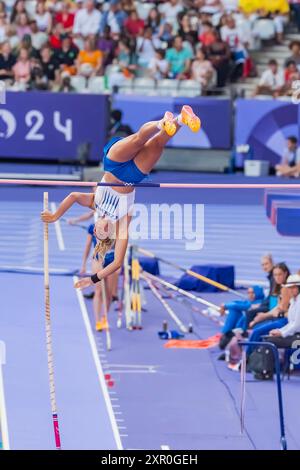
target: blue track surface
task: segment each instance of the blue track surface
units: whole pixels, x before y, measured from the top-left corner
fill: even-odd
[[[246,433],[241,436],[239,428],[239,375],[226,369],[225,365],[216,360],[217,350],[166,350],[156,333],[167,318],[170,328],[174,327],[163,308],[150,292],[146,291],[148,311],[143,314],[143,330],[130,332],[116,328],[116,313],[112,310],[110,319],[113,350],[106,352],[105,335],[94,333],[98,354],[105,373],[110,373],[115,385],[109,389],[110,402],[124,449],[160,449],[162,445],[175,449],[279,449],[279,428],[275,384],[271,383],[258,383],[248,376],[246,414]],[[0,273],[1,296],[0,339],[5,341],[7,349],[7,363],[4,368],[7,408],[11,447],[15,449],[54,449],[49,395],[44,321],[43,278],[39,275]],[[72,278],[51,276],[51,306],[57,402],[63,449],[116,449],[116,442],[91,350]],[[183,241],[146,241],[143,246],[166,258],[188,267],[196,263],[218,262],[233,263],[236,267],[238,278],[256,280],[263,279],[259,265],[261,253],[272,251],[277,262],[285,259],[292,270],[300,268],[294,253],[299,253],[300,242],[297,238],[286,240],[278,235],[265,216],[261,195],[252,194],[236,205],[229,194],[227,200],[206,201],[205,246],[195,257],[195,252],[183,252]],[[0,254],[1,266],[42,268],[42,226],[39,220],[39,212],[42,208],[41,192],[30,189],[18,188],[8,200],[0,190]],[[84,230],[61,224],[66,251],[59,250],[54,227],[50,228],[50,268],[73,271],[79,267],[86,235]],[[300,448],[299,428],[300,416],[297,412],[299,389],[299,377],[294,377],[283,384],[284,404],[289,448]],[[185,324],[192,322],[198,337],[206,338],[216,333],[217,325],[173,300],[169,302]],[[206,298],[218,304],[229,298],[227,294],[206,294]],[[90,301],[86,301],[92,327],[94,323]],[[50,202],[57,199],[57,192],[50,190]],[[175,275],[174,270],[163,268],[164,275]],[[78,208],[71,211],[70,216],[78,214],[82,211]],[[15,195],[22,189],[22,197]],[[190,191],[187,200],[193,197]]]

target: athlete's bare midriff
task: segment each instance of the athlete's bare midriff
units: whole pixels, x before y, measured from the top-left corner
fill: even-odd
[[[108,172],[105,172],[104,175],[104,179],[106,183],[110,183],[111,184],[115,183],[120,184],[124,184],[122,181],[115,177],[112,173]],[[126,194],[130,193],[134,191],[134,188],[130,186],[126,186],[122,187],[116,186],[117,187],[112,186],[113,189],[117,192],[122,193],[126,193]]]

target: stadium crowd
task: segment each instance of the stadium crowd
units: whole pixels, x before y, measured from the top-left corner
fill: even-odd
[[[105,77],[105,87],[110,88],[121,86],[126,80],[136,77],[149,77],[158,80],[165,78],[182,80],[191,79],[199,83],[204,91],[210,88],[222,88],[225,84],[256,75],[255,64],[251,57],[251,51],[259,49],[261,41],[268,40],[281,44],[284,37],[284,29],[290,18],[290,10],[293,10],[293,18],[300,31],[300,0],[283,0],[155,0],[151,1],[117,0],[7,0],[0,3],[0,79],[6,81],[8,86],[16,90],[41,90],[74,91],[72,77],[83,77],[86,81],[96,77]],[[263,75],[255,93],[290,94],[292,81],[299,79],[300,53],[300,43],[295,42],[291,45],[292,55],[283,70],[273,61]]]

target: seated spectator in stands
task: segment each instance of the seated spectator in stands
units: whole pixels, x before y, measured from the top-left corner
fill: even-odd
[[[52,49],[60,49],[62,44],[61,37],[63,33],[63,28],[61,23],[59,23],[53,26],[52,32],[49,38],[49,43]]]
[[[166,22],[163,22],[160,27],[159,30],[157,37],[163,42],[167,43],[169,49],[172,45],[172,43],[174,39],[174,36],[172,30],[172,25]]]
[[[154,36],[158,36],[159,35],[160,27],[162,23],[161,15],[158,9],[156,8],[157,7],[153,8],[149,11],[148,16],[146,20],[146,27],[150,27]]]
[[[42,1],[43,2],[38,2],[36,6],[36,11],[34,15],[34,18],[37,23],[37,26],[39,30],[47,33],[50,34],[52,27],[52,17],[50,13],[46,7],[45,3]]]
[[[7,31],[7,26],[6,15],[4,12],[0,12],[0,44],[4,42],[7,38],[6,29]]]
[[[51,83],[55,81],[57,77],[59,66],[59,64],[57,60],[50,47],[46,45],[40,50],[41,60],[40,58],[43,73],[44,77],[48,78],[47,79],[47,81],[51,86]]]
[[[135,48],[128,39],[124,39],[119,41],[118,46],[116,52],[116,58],[114,59],[112,69],[109,75],[109,80],[110,86],[113,90],[116,89],[123,84],[127,82],[125,81],[134,77],[138,69],[138,63],[137,65],[138,58],[136,53]]]
[[[275,169],[278,176],[299,176],[300,170],[300,149],[298,146],[298,139],[294,136],[288,137],[286,142],[287,144],[282,156],[281,164],[276,165]]]
[[[18,15],[16,19],[16,31],[19,38],[21,40],[23,39],[24,35],[30,35],[31,33],[30,24],[29,26],[29,21],[28,17],[26,13],[22,13]]]
[[[8,42],[9,42],[12,49],[13,50],[17,49],[20,43],[20,40],[16,32],[16,28],[15,25],[11,24],[8,24],[7,26],[6,33]]]
[[[133,37],[137,37],[144,29],[144,21],[138,17],[136,10],[132,10],[134,11],[131,11],[129,17],[125,20],[124,24],[124,28],[127,33],[131,36]]]
[[[249,337],[249,341],[261,341],[262,337],[270,332],[273,328],[280,328],[285,325],[287,321],[284,314],[287,312],[290,300],[290,292],[283,286],[286,282],[290,274],[289,270],[285,263],[281,263],[274,265],[273,274],[275,282],[275,287],[270,297],[270,308],[269,312],[263,313],[262,312],[257,314],[254,319],[249,325],[252,331]],[[247,352],[248,356],[252,351],[252,347],[248,347]],[[275,307],[271,308],[274,301]]]
[[[102,70],[103,53],[99,50],[97,50],[95,44],[95,40],[91,38],[87,38],[84,42],[84,49],[79,52],[77,59],[77,64],[76,62],[78,73],[81,75],[88,77],[99,75]]]
[[[147,68],[151,59],[153,59],[155,56],[156,49],[159,49],[161,47],[161,43],[159,39],[153,37],[151,28],[147,28],[137,37],[136,44],[136,51],[138,58],[138,63],[140,67]]]
[[[294,14],[294,19],[298,29],[298,32],[300,32],[300,0],[289,0],[290,8],[291,10]]]
[[[31,71],[30,58],[29,54],[28,49],[22,47],[19,52],[19,53],[16,64],[13,67],[13,69],[14,79],[17,86],[20,85],[20,88],[25,89],[31,77]]]
[[[282,68],[278,67],[277,60],[271,59],[268,64],[268,69],[264,71],[257,87],[254,94],[257,95],[261,94],[270,95],[274,97],[278,97],[282,93],[284,85],[284,72]]]
[[[183,41],[190,41],[193,45],[197,43],[198,39],[198,32],[192,28],[190,16],[187,14],[180,13],[178,16],[179,26],[178,32],[177,34],[181,37]]]
[[[0,14],[4,13],[6,16],[7,11],[6,13],[6,6],[4,1],[2,0],[0,2]]]
[[[274,264],[273,259],[271,254],[267,254],[261,257],[261,264],[263,271],[267,274],[267,278],[269,282],[268,294],[262,302],[257,308],[252,308],[246,312],[245,319],[245,329],[249,328],[249,325],[254,319],[257,314],[262,312],[265,313],[269,311],[273,301],[272,302],[271,297],[275,291],[275,286],[276,284],[273,275]]]
[[[216,41],[216,38],[213,25],[209,22],[203,22],[201,26],[201,33],[199,37],[199,40],[204,47],[210,46],[210,45]]]
[[[42,46],[46,44],[48,40],[48,37],[47,33],[43,32],[38,29],[37,24],[35,20],[31,20],[33,21],[30,21],[30,27],[31,33],[30,33],[32,45],[36,50],[40,50]]]
[[[290,61],[288,62],[284,72],[285,83],[282,92],[282,94],[287,96],[291,96],[293,95],[295,91],[294,84],[300,83],[300,73],[295,62],[296,61]]]
[[[299,274],[289,276],[284,287],[288,289],[291,297],[289,306],[287,314],[287,323],[284,327],[275,328],[270,331],[270,336],[267,337],[266,340],[271,342],[279,348],[290,348],[296,340],[300,340],[300,278]]]
[[[95,4],[93,0],[86,0],[84,3],[84,8],[78,10],[75,14],[73,30],[74,36],[78,43],[81,48],[83,44],[82,40],[90,35],[95,35],[99,32],[100,24],[102,16],[99,10],[95,9]],[[76,40],[76,45],[78,44]]]
[[[73,76],[76,72],[75,62],[79,52],[77,47],[72,43],[72,38],[66,34],[62,36],[62,44],[60,49],[55,52],[56,59],[59,65],[63,70],[67,70]]]
[[[103,33],[99,36],[97,44],[97,48],[103,53],[103,65],[106,66],[112,63],[114,57],[114,53],[117,45],[117,43],[111,36],[111,30],[108,24],[105,28]]]
[[[198,81],[201,85],[203,90],[208,88],[213,77],[214,72],[213,67],[211,63],[207,58],[206,54],[205,49],[201,47],[197,47],[196,56],[192,63],[191,70],[191,79]]]
[[[12,79],[14,75],[12,69],[16,62],[15,56],[12,53],[11,47],[9,42],[7,41],[3,43],[2,44],[0,48],[0,80],[7,80]]]
[[[25,0],[16,0],[16,2],[14,4],[11,14],[10,21],[11,23],[15,23],[18,16],[23,13],[27,14],[27,13],[25,5]]]
[[[74,16],[75,16],[73,12],[70,12],[70,6],[69,2],[68,2],[63,1],[61,5],[61,9],[56,13],[54,20],[54,24],[61,24],[63,29],[64,33],[71,33],[73,29],[74,23]]]
[[[233,70],[231,72],[231,81],[235,81],[242,76],[243,72],[243,66],[248,56],[246,48],[248,38],[244,37],[241,30],[237,26],[235,20],[232,15],[227,15],[226,18],[225,25],[221,27],[220,32],[222,40],[227,43],[231,51],[233,64],[234,64]]]
[[[285,64],[285,68],[290,61],[291,61],[295,62],[299,70],[300,70],[300,41],[293,41],[289,44],[289,48],[291,51],[291,55],[286,59]],[[300,2],[299,5],[300,7]]]
[[[169,74],[170,78],[185,79],[188,75],[190,70],[191,64],[191,60],[193,56],[189,48],[184,47],[182,39],[180,36],[175,36],[173,43],[173,47],[167,50],[166,54],[166,58],[169,64],[169,70],[170,70]]]
[[[29,56],[29,58],[36,57],[34,58],[39,58],[39,51],[38,51],[33,47],[31,37],[30,35],[25,35],[22,40],[19,44],[18,49],[19,50],[22,48],[26,48],[28,52]]]
[[[112,34],[119,34],[123,30],[125,21],[127,18],[127,13],[122,9],[121,0],[109,0],[109,8],[103,13],[100,25],[100,32],[103,32],[106,25],[108,25],[111,29]]]
[[[178,27],[177,18],[179,13],[183,11],[184,8],[182,4],[181,0],[170,0],[166,2],[159,5],[159,10],[165,22],[169,23],[172,27],[172,28],[175,33],[178,31]]]
[[[217,87],[221,88],[225,86],[230,73],[231,53],[230,49],[228,44],[221,39],[219,33],[214,32],[215,37],[215,41],[210,44],[206,49],[207,55],[208,60],[211,62],[217,73]]]
[[[30,90],[48,91],[49,87],[47,77],[44,75],[42,66],[41,62],[37,59],[36,58],[32,58],[30,62],[31,62],[31,69]]]
[[[165,51],[162,49],[157,49],[154,57],[150,60],[149,65],[150,76],[155,79],[157,80],[164,79],[168,77],[169,65],[168,61],[165,58]]]

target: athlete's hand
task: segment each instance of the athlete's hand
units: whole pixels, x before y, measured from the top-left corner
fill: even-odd
[[[41,212],[41,217],[42,221],[48,223],[52,223],[56,221],[57,219],[55,215],[56,214],[51,213],[51,212],[46,210],[46,211]]]
[[[86,277],[84,278],[79,280],[75,283],[74,287],[79,289],[83,289],[89,287],[93,285],[93,283],[90,277]]]
[[[83,265],[80,270],[79,275],[82,276],[85,274],[86,274],[86,267],[87,266]]]

